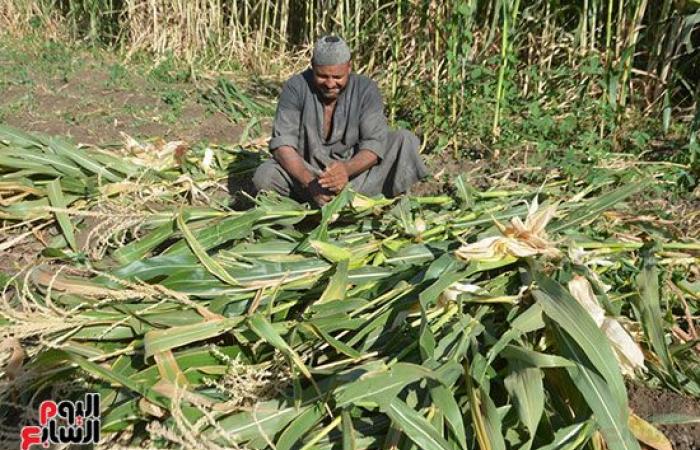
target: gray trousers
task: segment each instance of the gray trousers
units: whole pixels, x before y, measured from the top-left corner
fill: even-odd
[[[414,183],[427,176],[428,172],[418,152],[421,143],[416,136],[409,131],[401,129],[396,131],[389,131],[387,135],[387,150],[383,159],[376,165],[352,178],[350,182],[352,187],[355,191],[368,196],[382,194],[386,197],[393,197],[406,192]],[[257,191],[273,191],[301,202],[306,202],[311,200],[305,188],[288,174],[276,160],[270,159],[259,166],[254,175],[253,182]],[[321,167],[316,168],[307,163],[307,167],[316,174],[325,169]]]

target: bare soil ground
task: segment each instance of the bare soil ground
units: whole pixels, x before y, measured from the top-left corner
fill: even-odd
[[[488,164],[485,160],[457,156],[450,152],[446,152],[437,155],[433,155],[424,158],[427,167],[431,175],[430,177],[414,185],[410,190],[410,194],[421,196],[431,196],[442,195],[449,191],[450,187],[450,181],[456,177],[463,174],[468,182],[475,187],[482,187],[486,182],[485,172]]]
[[[116,60],[90,59],[89,55],[68,55],[53,65],[53,59],[42,61],[43,54],[30,55],[20,54],[14,49],[8,49],[0,44],[0,122],[26,130],[71,137],[76,143],[97,144],[110,144],[124,141],[121,132],[137,138],[151,138],[160,137],[168,140],[205,141],[218,144],[235,143],[246,125],[233,123],[225,114],[213,110],[200,100],[203,86],[184,81],[163,80],[146,69],[134,70]]]
[[[652,418],[667,414],[675,414],[700,417],[700,399],[685,396],[666,390],[654,390],[644,386],[629,383],[628,388],[630,407],[636,414],[645,419]],[[691,424],[658,425],[658,427],[672,443],[674,450],[696,450],[700,448],[700,424],[696,422]]]
[[[136,137],[162,137],[170,140],[205,141],[221,144],[235,142],[241,131],[241,126],[231,123],[221,112],[211,112],[190,98],[185,100],[176,113],[154,93],[135,91],[129,88],[108,86],[100,79],[105,75],[98,69],[85,69],[67,81],[60,79],[41,79],[35,86],[33,93],[27,93],[25,86],[10,86],[0,98],[0,108],[10,109],[20,102],[20,107],[12,113],[5,114],[4,120],[7,124],[27,130],[71,137],[77,143],[98,144],[119,142],[123,140],[121,132]],[[27,106],[21,108],[23,100]]]

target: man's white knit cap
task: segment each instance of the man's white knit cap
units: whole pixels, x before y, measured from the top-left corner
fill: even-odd
[[[351,57],[350,49],[345,41],[341,37],[331,35],[320,38],[315,44],[312,57],[312,64],[321,66],[326,65],[336,65],[345,63],[349,61]]]

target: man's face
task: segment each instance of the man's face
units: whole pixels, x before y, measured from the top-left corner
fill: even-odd
[[[335,65],[312,65],[312,69],[314,75],[313,79],[316,87],[325,100],[333,100],[337,99],[339,95],[345,87],[348,81],[350,72],[350,61],[346,63]]]

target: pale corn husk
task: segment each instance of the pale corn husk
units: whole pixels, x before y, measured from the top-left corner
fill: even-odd
[[[582,276],[575,276],[568,284],[569,291],[572,295],[584,308],[591,316],[599,328],[604,332],[611,344],[623,374],[629,376],[634,376],[636,370],[646,370],[644,362],[644,356],[639,346],[631,336],[617,320],[613,318],[605,316],[605,312],[599,304],[587,279]]]
[[[13,380],[21,373],[24,360],[26,354],[18,339],[11,337],[6,337],[0,344],[0,379],[7,377],[8,380]]]
[[[456,282],[447,288],[442,294],[444,299],[450,301],[456,301],[459,295],[463,293],[469,293],[476,294],[485,293],[484,289],[477,285],[472,284],[468,284]]]
[[[177,164],[179,158],[181,158],[188,149],[188,144],[184,141],[174,141],[166,142],[162,140],[154,143],[141,143],[132,137],[122,132],[121,134],[125,142],[125,149],[128,154],[127,158],[133,163],[139,165],[149,167],[156,170],[162,170]],[[202,164],[205,169],[208,165]]]
[[[573,297],[583,306],[593,319],[597,326],[601,328],[605,320],[605,311],[599,304],[593,293],[591,285],[585,277],[579,276],[575,276],[568,284],[568,288]]]
[[[591,257],[591,253],[586,251],[581,248],[574,245],[569,248],[568,253],[569,260],[575,264],[583,265],[589,267],[601,266],[606,267],[610,267],[614,265],[614,263],[607,259],[598,257]],[[604,283],[595,270],[591,270],[588,274],[605,293],[612,289],[612,286]]]
[[[644,362],[644,356],[639,346],[623,326],[617,320],[610,318],[606,318],[602,324],[601,328],[612,344],[623,374],[633,376],[636,369],[644,371],[646,368]]]
[[[547,223],[553,218],[556,211],[556,204],[540,210],[536,197],[530,206],[524,223],[520,218],[512,218],[509,226],[505,226],[497,221],[494,222],[501,232],[501,236],[488,237],[471,244],[462,245],[455,253],[460,258],[467,260],[498,261],[509,256],[519,258],[540,255],[554,258],[560,256],[560,252],[547,237],[545,230]]]

